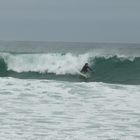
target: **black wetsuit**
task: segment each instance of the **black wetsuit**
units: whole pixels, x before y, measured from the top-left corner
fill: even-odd
[[[84,65],[81,71],[81,72],[86,73],[90,70],[92,71],[92,70],[88,65]]]

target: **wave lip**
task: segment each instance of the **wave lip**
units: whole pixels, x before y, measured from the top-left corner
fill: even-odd
[[[140,84],[140,57],[133,57],[133,59],[128,57],[122,56],[107,56],[109,57],[103,56],[95,56],[90,53],[88,53],[76,55],[70,53],[62,54],[58,53],[36,54],[19,54],[1,53],[0,56],[0,76],[8,76],[20,78],[52,79],[57,80],[73,81],[77,81],[81,82],[86,80],[82,78],[78,74],[83,66],[87,61],[91,67],[95,70],[95,73],[90,73],[90,78],[85,81],[89,82],[94,82],[92,81],[101,82],[114,83],[135,84]]]

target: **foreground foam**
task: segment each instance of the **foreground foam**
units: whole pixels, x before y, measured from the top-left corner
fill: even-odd
[[[1,88],[0,92],[1,100],[0,117],[2,120],[0,123],[1,127],[0,135],[1,139],[48,139],[46,140],[58,139],[65,140],[78,139],[82,140],[97,139],[138,139],[140,138],[140,133],[139,135],[140,128],[139,123],[140,105],[139,101],[140,95],[140,86],[133,86],[119,85],[91,82],[93,83],[76,83],[64,82],[48,80],[38,80],[28,79],[24,80],[13,78],[0,78],[0,82]]]

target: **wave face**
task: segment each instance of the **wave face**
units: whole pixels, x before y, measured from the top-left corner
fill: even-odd
[[[96,81],[97,82],[117,83],[128,84],[140,84],[140,57],[135,57],[131,58],[123,56],[124,57],[116,56],[118,55],[105,57],[106,56],[94,56],[90,53],[80,54],[75,55],[71,53],[62,54],[58,53],[35,54],[17,54],[5,53],[1,53],[0,56],[0,77],[13,77],[26,79],[27,78],[41,79],[62,80],[66,81],[83,82],[83,81],[90,82]],[[90,78],[86,79],[83,78],[79,76],[79,73],[82,67],[87,61],[91,67],[95,71],[94,73],[90,73]]]

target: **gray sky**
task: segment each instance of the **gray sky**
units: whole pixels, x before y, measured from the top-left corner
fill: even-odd
[[[69,41],[98,42],[133,42],[140,43],[140,0],[0,0],[0,40],[27,40],[50,41]]]

